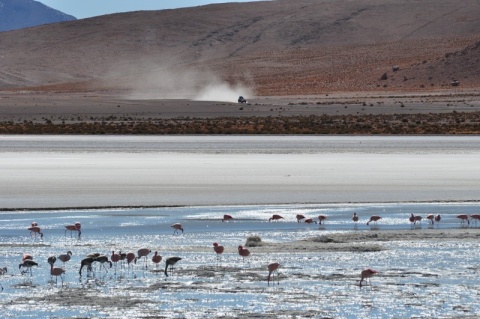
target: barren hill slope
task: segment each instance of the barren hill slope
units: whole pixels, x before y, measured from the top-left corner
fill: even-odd
[[[257,94],[314,94],[334,90],[370,90],[386,87],[393,89],[417,89],[420,83],[413,81],[403,81],[403,77],[414,78],[417,72],[431,81],[422,84],[437,88],[450,81],[452,77],[462,79],[462,85],[474,87],[479,85],[479,63],[471,63],[479,53],[475,45],[480,39],[480,2],[476,0],[334,0],[279,0],[263,2],[219,4],[185,9],[124,13],[0,33],[0,87],[6,88],[69,83],[55,88],[74,88],[71,83],[95,83],[95,87],[136,89],[140,86],[156,89],[164,85],[178,86],[190,80],[193,87],[200,84],[204,75],[215,76],[233,83],[242,82],[254,87]],[[392,65],[399,65],[403,73],[402,81],[389,79],[386,83],[379,78],[382,74],[391,70]],[[461,53],[465,49],[472,58],[468,60],[457,58]]]

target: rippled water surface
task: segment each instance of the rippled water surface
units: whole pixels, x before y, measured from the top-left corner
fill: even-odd
[[[411,241],[396,240],[376,243],[384,249],[371,252],[303,251],[286,252],[273,248],[268,253],[256,253],[256,247],[250,248],[252,255],[245,263],[237,254],[236,247],[243,244],[249,235],[259,235],[264,242],[281,243],[338,233],[374,235],[381,231],[427,232],[453,230],[476,234],[479,230],[475,224],[462,225],[455,216],[460,213],[474,213],[480,210],[477,204],[426,204],[364,204],[194,207],[173,208],[4,212],[0,214],[0,233],[1,267],[8,266],[8,272],[0,279],[4,289],[0,294],[2,313],[4,318],[119,317],[141,318],[159,314],[172,318],[250,317],[254,314],[275,317],[393,318],[422,317],[427,318],[473,316],[479,313],[478,296],[480,292],[478,265],[480,250],[477,240],[467,240]],[[112,251],[135,252],[142,247],[151,248],[146,270],[140,260],[134,267],[115,265],[107,270],[94,267],[95,273],[78,273],[81,259],[95,251],[109,256]],[[58,255],[69,250],[73,252],[72,259],[65,266],[66,272],[64,285],[51,280],[47,260],[50,255]],[[164,257],[177,256],[182,258],[171,277],[163,275],[164,261],[157,268],[150,260],[155,250]],[[412,229],[407,219],[411,211],[425,216],[429,211],[442,214],[440,225],[429,226],[426,221]],[[30,253],[39,264],[30,275],[21,273],[18,267],[23,253]],[[279,284],[268,286],[266,265],[274,260],[281,263]],[[370,266],[381,273],[370,281],[372,286],[358,287],[359,271]],[[325,225],[297,223],[294,216],[299,213],[312,217],[324,214],[328,216]],[[77,221],[82,223],[81,240],[64,233],[64,226]],[[31,237],[27,228],[33,220],[41,226],[44,236],[42,240]],[[219,263],[211,247],[214,241],[227,247]],[[366,226],[367,217],[373,214],[383,215],[383,219],[373,226]],[[174,235],[170,224],[181,222],[185,230],[184,234]],[[279,222],[267,222],[271,214],[280,214],[286,218]],[[351,220],[352,212],[357,212],[361,219],[356,227]],[[229,222],[221,222],[222,214],[231,214],[235,219]]]

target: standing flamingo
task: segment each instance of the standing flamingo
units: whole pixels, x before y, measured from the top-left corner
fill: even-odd
[[[58,277],[60,277],[62,282],[62,286],[63,286],[64,280],[63,276],[65,272],[66,271],[62,268],[58,267],[54,267],[54,265],[52,262],[50,269],[51,280],[53,280],[53,276],[57,277],[56,278],[56,285],[58,282]]]
[[[87,266],[87,274],[92,271],[92,265],[95,260],[95,257],[87,257],[81,260],[81,266],[79,270],[79,274],[81,277],[82,273],[82,270],[84,266]]]
[[[414,217],[415,221],[415,223],[418,222],[421,224],[422,218],[423,217],[419,215],[415,215]]]
[[[358,222],[359,218],[356,212],[354,212],[352,219],[353,222],[356,223]]]
[[[305,216],[301,214],[298,214],[296,215],[297,223],[300,223],[301,220],[305,219]]]
[[[158,264],[162,261],[162,256],[158,254],[158,251],[156,251],[155,250],[154,255],[152,258],[152,262],[155,263],[156,267],[157,268],[158,268]]]
[[[136,258],[134,253],[130,252],[131,253],[127,253],[126,256],[127,263],[127,267],[130,268],[130,264],[133,262],[136,263]],[[133,263],[132,266],[133,268]]]
[[[322,225],[322,221],[324,225],[325,223],[326,218],[327,220],[327,216],[325,215],[320,215],[318,216],[319,222],[319,224]]]
[[[270,218],[269,217],[269,222],[273,220],[276,221],[281,220],[279,219],[284,219],[281,215],[275,214]]]
[[[435,221],[437,222],[437,226],[441,220],[441,218],[440,214],[439,214],[435,216]]]
[[[369,225],[369,223],[373,221],[376,224],[378,220],[382,219],[382,217],[377,215],[372,215],[369,220],[366,224]]]
[[[26,260],[33,260],[33,258],[31,254],[25,253],[24,252],[22,259],[22,263]]]
[[[112,251],[112,254],[110,258],[111,262],[115,264],[115,270],[116,272],[118,262],[121,260],[121,255],[116,253],[114,252],[116,251]]]
[[[313,223],[317,224],[318,223],[311,218],[307,218],[309,219],[305,219],[304,222],[309,224]]]
[[[363,280],[365,280],[366,284],[368,283],[368,279],[372,277],[374,275],[378,273],[379,272],[370,268],[366,269],[361,272],[361,279],[359,284],[361,288]],[[371,286],[371,281],[370,284]]]
[[[173,228],[174,228],[174,233],[172,234],[176,234],[177,233],[178,235],[178,231],[181,230],[183,235],[184,230],[181,224],[180,223],[176,223],[170,226]]]
[[[29,230],[32,237],[34,235],[35,240],[37,236],[38,233],[40,235],[40,239],[43,239],[43,233],[41,231],[40,227],[36,226],[32,226],[27,229],[28,230]]]
[[[94,259],[95,262],[99,262],[101,264],[99,269],[103,268],[107,273],[108,271],[109,270],[105,267],[105,263],[109,264],[111,266],[108,268],[112,268],[112,263],[108,258],[108,256],[102,255],[95,258]]]
[[[234,218],[230,215],[226,214],[224,214],[222,221],[223,222],[228,221],[233,219]]]
[[[170,266],[170,272],[173,272],[173,267],[176,263],[182,259],[183,258],[177,257],[171,257],[166,260],[165,272],[164,270],[164,272],[167,277],[168,277],[168,275],[167,271],[169,266]]]
[[[224,246],[222,246],[215,242],[214,244],[213,242],[214,251],[216,254],[217,258],[217,262],[220,261],[221,257],[221,253],[222,255],[224,251]]]
[[[23,267],[28,269],[24,271],[22,271],[22,274],[28,272],[29,270],[31,277],[32,275],[32,268],[33,266],[37,266],[38,268],[38,263],[37,263],[32,260],[28,259],[19,264],[19,269],[21,269]]]
[[[461,220],[461,224],[462,224],[466,223],[464,222],[467,221],[467,225],[469,225],[470,221],[469,222],[469,218],[467,214],[462,214],[455,216]]]
[[[146,270],[148,267],[147,260],[147,256],[150,254],[151,250],[147,248],[142,248],[137,251],[138,256],[137,259],[141,259],[143,256],[144,260],[144,266]]]
[[[65,238],[66,236],[66,232],[69,231],[70,231],[71,237],[72,237],[73,230],[78,232],[78,239],[80,239],[81,235],[81,224],[78,222],[74,223],[76,224],[70,225],[66,225],[65,228]]]
[[[251,256],[250,255],[250,251],[242,246],[240,246],[242,245],[238,246],[238,251],[239,255],[243,257],[243,261],[245,262],[245,257]]]
[[[69,261],[71,259],[72,253],[71,251],[67,251],[66,254],[62,254],[58,256],[58,258],[63,264],[63,268],[65,267],[65,263]]]
[[[268,270],[269,272],[267,280],[268,285],[269,285],[270,279],[272,274],[277,273],[277,284],[279,284],[279,280],[278,269],[280,265],[278,262],[275,262],[268,265]],[[274,280],[274,275],[272,278],[272,284]]]
[[[480,220],[480,214],[471,214],[470,216],[471,220],[472,218],[476,226],[477,220]]]
[[[431,222],[431,225],[435,225],[434,224],[435,215],[433,214],[427,214],[426,219],[430,221],[428,222]]]
[[[411,222],[411,227],[413,228],[415,224],[415,216],[412,212],[411,215],[409,218],[410,224]]]

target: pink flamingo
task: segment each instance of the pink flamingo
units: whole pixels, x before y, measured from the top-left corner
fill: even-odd
[[[133,262],[136,263],[136,258],[134,253],[130,252],[131,253],[127,253],[126,256],[127,263],[127,267],[130,268],[130,264]]]
[[[222,246],[215,242],[214,244],[213,242],[214,252],[215,252],[217,257],[217,260],[218,262],[221,258],[221,254],[223,254],[224,250],[224,246]]]
[[[37,234],[39,234],[41,239],[43,238],[43,233],[41,231],[40,227],[36,226],[32,226],[27,229],[30,231],[31,236],[34,235],[35,240],[37,236]]]
[[[427,214],[426,219],[430,221],[432,226],[433,224],[434,226],[434,223],[435,215],[433,214]]]
[[[150,254],[151,250],[147,248],[142,248],[137,251],[138,256],[137,259],[141,259],[143,256],[144,260],[144,266],[146,270],[148,267],[147,260],[147,256]]]
[[[361,273],[360,287],[362,287],[362,283],[364,279],[366,283],[368,283],[368,279],[372,277],[374,275],[378,273],[379,272],[370,268],[363,270]],[[371,283],[370,284],[371,286]]]
[[[273,220],[276,221],[281,220],[279,219],[284,219],[281,215],[275,214],[270,218],[269,217],[269,222]]]
[[[23,273],[28,272],[29,270],[31,277],[32,275],[32,268],[33,266],[37,266],[38,268],[38,263],[37,263],[32,260],[28,259],[19,264],[19,269],[23,267],[28,269],[22,272]]]
[[[369,223],[373,221],[376,224],[378,220],[382,219],[382,217],[377,215],[372,215],[369,220],[366,224],[369,225]]]
[[[301,220],[305,219],[305,216],[301,214],[298,214],[296,215],[297,223],[300,223]]]
[[[279,284],[279,280],[278,269],[280,265],[278,262],[275,262],[268,265],[268,270],[269,272],[267,280],[268,286],[269,284],[272,273],[274,275],[275,272],[277,273],[277,284]],[[274,276],[273,275],[272,280],[272,284],[274,280]]]
[[[230,215],[226,214],[224,214],[222,221],[222,222],[231,220],[234,218]]]
[[[58,256],[58,259],[63,262],[63,267],[65,267],[65,263],[69,261],[71,259],[72,253],[71,251],[67,251],[66,254],[62,254]]]
[[[476,224],[478,219],[479,221],[480,219],[480,214],[471,214],[470,217],[471,218],[474,220],[475,226]]]
[[[353,222],[356,223],[358,222],[359,218],[356,212],[354,212],[352,219]]]
[[[411,224],[412,227],[412,229],[415,224],[415,216],[412,212],[411,215],[409,218],[409,220]]]
[[[441,218],[440,214],[439,214],[435,216],[435,221],[437,222],[437,226],[441,220]]]
[[[158,267],[158,265],[162,260],[162,256],[158,254],[158,251],[155,251],[153,256],[152,257],[152,262],[155,263],[156,267]]]
[[[67,231],[70,231],[71,237],[72,237],[73,230],[78,232],[78,237],[80,240],[81,232],[81,224],[78,222],[74,223],[76,224],[70,225],[66,225],[65,228],[65,237]]]
[[[121,258],[120,254],[115,253],[115,251],[112,251],[112,254],[110,258],[111,262],[115,264],[115,272],[117,268],[117,264],[121,259]]]
[[[416,224],[417,220],[420,224],[421,223],[422,217],[423,216],[417,215],[414,216],[415,222]]]
[[[22,259],[22,263],[27,260],[33,260],[33,258],[31,254],[25,253],[24,252]]]
[[[63,285],[64,281],[63,274],[64,276],[65,270],[62,268],[58,267],[54,267],[53,263],[51,264],[50,273],[51,277],[55,276],[56,278],[56,285],[58,281],[58,277],[60,277]]]
[[[83,267],[87,266],[87,274],[92,271],[92,265],[96,258],[97,257],[87,257],[81,260],[81,266],[79,270],[79,274],[80,276],[82,275],[82,271]]]
[[[324,225],[325,223],[326,218],[327,220],[327,216],[325,215],[320,215],[318,216],[319,222],[319,224],[322,225],[322,221]]]
[[[181,230],[183,235],[184,230],[181,224],[179,223],[174,223],[176,224],[172,224],[171,227],[174,228],[174,232],[173,234],[177,233],[178,235],[178,231]]]
[[[176,263],[182,259],[183,258],[177,257],[171,257],[166,260],[165,272],[164,270],[164,272],[167,277],[168,277],[168,270],[167,272],[169,265],[170,267],[170,272],[172,273],[174,269],[173,267]]]
[[[469,225],[470,221],[469,222],[469,218],[467,214],[460,214],[455,217],[459,218],[461,220],[461,224],[462,224],[466,223],[464,222],[467,221],[467,225]]]
[[[306,218],[304,222],[310,224],[311,223],[315,223],[316,224],[318,223],[311,218],[308,218],[307,220]]]
[[[238,251],[239,255],[243,257],[243,261],[245,262],[245,257],[251,256],[250,255],[250,251],[242,246],[240,246],[242,245],[238,246]]]

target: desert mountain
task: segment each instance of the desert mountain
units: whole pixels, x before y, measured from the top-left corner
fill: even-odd
[[[0,0],[0,31],[6,31],[18,29],[40,25],[65,21],[75,20],[76,18],[72,16],[53,9],[39,2],[31,0]]]
[[[84,89],[93,83],[95,88],[117,88],[149,91],[202,85],[211,80],[223,79],[231,84],[240,82],[254,88],[257,94],[273,95],[286,94],[316,94],[335,90],[422,89],[446,87],[453,78],[460,80],[463,87],[479,87],[480,78],[480,48],[480,1],[476,0],[277,0],[263,2],[219,4],[183,9],[123,13],[0,33],[0,87],[7,88],[53,85],[54,89]],[[398,71],[392,72],[393,65],[400,67]],[[386,72],[387,80],[380,80]]]

